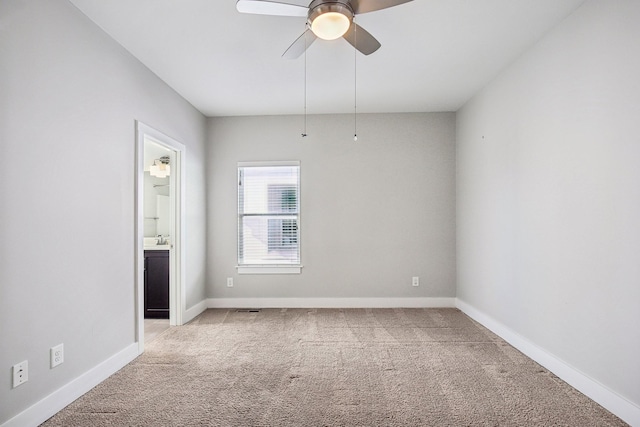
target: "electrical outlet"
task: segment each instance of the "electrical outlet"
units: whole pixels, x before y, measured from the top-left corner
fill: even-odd
[[[419,285],[419,277],[415,276],[412,279],[412,286],[414,287],[418,287]]]
[[[233,282],[233,278],[232,277],[228,277],[227,280],[227,287],[232,287],[234,286]]]
[[[58,345],[50,348],[50,367],[53,368],[63,363],[64,361],[64,352],[63,343]]]
[[[26,360],[13,366],[13,389],[24,383],[28,381],[28,361]]]

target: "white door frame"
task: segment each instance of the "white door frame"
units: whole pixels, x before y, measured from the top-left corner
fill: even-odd
[[[135,294],[136,320],[136,339],[138,343],[138,350],[140,354],[144,351],[144,214],[144,149],[145,141],[149,140],[172,151],[175,156],[175,164],[171,164],[170,184],[171,192],[171,219],[170,227],[172,231],[170,238],[171,247],[170,256],[170,324],[174,326],[183,324],[183,316],[185,309],[185,229],[185,146],[168,136],[136,120],[136,154],[135,177],[136,184],[135,215]]]

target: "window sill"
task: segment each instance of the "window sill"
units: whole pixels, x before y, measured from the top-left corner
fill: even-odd
[[[238,274],[301,274],[302,265],[254,265],[252,266],[236,266]]]

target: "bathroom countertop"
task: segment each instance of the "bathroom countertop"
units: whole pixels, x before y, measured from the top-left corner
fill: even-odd
[[[168,244],[164,245],[148,245],[143,247],[144,250],[168,250],[170,249],[170,245]]]

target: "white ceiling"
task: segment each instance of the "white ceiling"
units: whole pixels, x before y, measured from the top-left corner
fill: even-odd
[[[358,112],[416,112],[455,111],[508,65],[585,0],[415,0],[402,5],[357,16],[357,22],[381,41],[382,47],[370,56],[354,55],[354,49],[345,40],[315,41],[306,54],[307,110],[309,114],[342,113],[353,112],[356,80]],[[305,18],[241,14],[236,11],[234,0],[71,0],[79,9],[206,116],[303,114],[305,101],[305,56],[293,61],[281,59],[282,52],[305,30]],[[290,0],[286,2],[307,6],[306,0]]]

